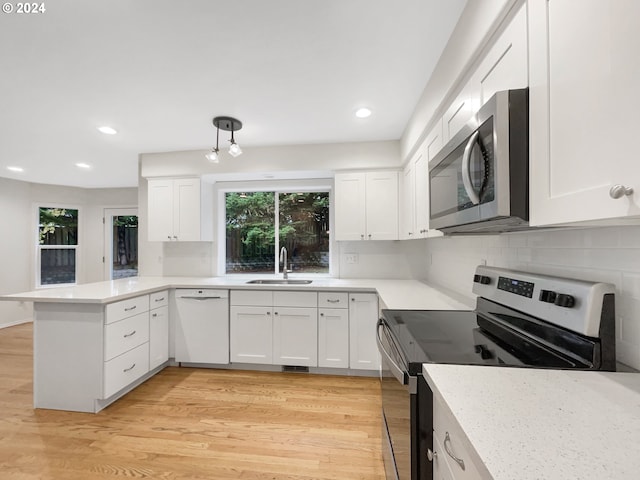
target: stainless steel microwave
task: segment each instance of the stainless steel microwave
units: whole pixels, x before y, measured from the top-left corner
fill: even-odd
[[[448,233],[491,233],[516,230],[528,228],[529,213],[528,124],[528,88],[497,92],[478,112],[443,148],[429,163],[430,227]]]

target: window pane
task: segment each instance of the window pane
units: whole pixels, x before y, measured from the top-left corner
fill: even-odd
[[[275,269],[275,192],[252,192],[248,193],[226,193],[226,273],[273,273]]]
[[[40,245],[78,245],[78,209],[46,208],[39,208],[39,241]]]
[[[138,275],[138,217],[134,215],[129,216],[113,216],[113,225],[112,240],[113,245],[112,260],[112,279],[124,278]]]
[[[75,249],[41,249],[41,260],[40,264],[41,272],[41,285],[49,285],[75,283],[76,279],[76,253]]]
[[[280,246],[285,246],[289,254],[289,268],[295,272],[316,273],[329,273],[329,192],[307,192],[305,193],[280,193],[279,198],[279,236]]]

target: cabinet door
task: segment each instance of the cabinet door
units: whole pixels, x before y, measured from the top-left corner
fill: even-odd
[[[416,238],[415,225],[415,210],[416,206],[415,189],[415,169],[414,161],[412,158],[408,163],[404,170],[401,185],[401,203],[399,209],[399,221],[400,225],[399,238],[404,240]]]
[[[634,154],[636,150],[640,97],[637,93],[637,80],[640,76],[640,57],[637,52],[640,36],[637,20],[640,16],[640,2],[633,0],[604,1],[584,0],[577,3],[571,0],[552,0],[545,2],[529,2],[530,60],[530,150],[531,200],[530,224],[544,225],[640,215],[640,163]],[[617,185],[634,188],[634,192],[626,196],[621,188],[619,198],[610,190]]]
[[[273,322],[273,363],[280,365],[304,366],[317,367],[318,335],[317,308],[306,308],[274,307]]]
[[[476,82],[479,87],[479,107],[488,101],[496,92],[509,89],[526,88],[528,84],[527,39],[527,22],[525,5],[523,4],[487,54],[475,73]]]
[[[271,307],[243,306],[231,306],[230,311],[230,357],[232,362],[262,364],[271,364],[273,359],[272,332],[273,328],[272,313]]]
[[[151,370],[157,367],[167,361],[169,357],[169,321],[168,306],[164,306],[150,311],[149,328],[149,369]]]
[[[443,145],[442,120],[441,117],[427,136],[423,145],[414,159],[415,193],[416,234],[420,238],[443,235],[437,230],[430,230],[429,226],[430,214],[429,179],[429,162],[440,151]]]
[[[350,365],[351,369],[379,370],[380,365],[380,360],[376,340],[376,326],[378,318],[378,303],[376,294],[350,294],[349,309]]]
[[[366,228],[365,221],[365,191],[366,185],[364,173],[335,174],[335,240],[361,240],[365,239]]]
[[[443,116],[443,127],[444,143],[448,142],[471,118],[478,111],[479,95],[479,89],[476,85],[474,76],[472,77],[454,100],[446,111]]]
[[[174,235],[173,230],[173,180],[157,180],[153,179],[148,181],[148,241],[170,241]]]
[[[325,308],[319,309],[318,326],[318,367],[348,368],[349,364],[349,314],[348,309],[334,308]]]
[[[174,231],[174,238],[179,241],[200,241],[200,237],[201,187],[199,179],[189,178],[191,179],[178,179],[174,180],[174,201],[173,205]]]
[[[380,172],[367,172],[366,177],[366,238],[370,240],[398,240],[398,171],[382,171]]]

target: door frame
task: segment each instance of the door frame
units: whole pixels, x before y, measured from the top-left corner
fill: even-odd
[[[112,233],[113,219],[114,216],[138,216],[138,207],[120,207],[118,208],[104,208],[103,215],[103,220],[104,240],[103,244],[104,248],[103,253],[103,273],[104,279],[108,281],[112,280],[113,248],[113,237]]]

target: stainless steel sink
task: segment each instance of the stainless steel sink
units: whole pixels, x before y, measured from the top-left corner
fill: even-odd
[[[257,284],[278,285],[295,285],[308,284],[312,283],[312,280],[300,279],[256,279],[245,282],[248,284]]]

